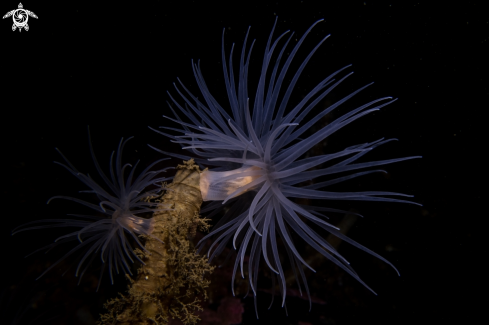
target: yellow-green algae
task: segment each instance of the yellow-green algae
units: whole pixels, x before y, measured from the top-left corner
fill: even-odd
[[[137,279],[132,279],[127,275],[131,282],[127,293],[109,301],[105,306],[108,312],[102,315],[98,325],[120,324],[127,325],[142,324],[168,324],[171,318],[177,318],[185,324],[196,324],[199,319],[194,312],[202,309],[200,305],[201,301],[207,299],[206,289],[209,285],[209,281],[204,277],[212,272],[213,267],[208,264],[207,257],[196,254],[192,241],[197,228],[207,230],[209,226],[206,219],[200,218],[199,213],[202,202],[202,198],[199,186],[201,172],[192,159],[177,167],[177,172],[172,183],[165,187],[169,189],[157,202],[165,206],[170,206],[172,210],[161,211],[154,214],[155,226],[153,234],[165,243],[147,236],[145,247],[147,252],[139,251],[137,252],[145,263],[138,271]]]

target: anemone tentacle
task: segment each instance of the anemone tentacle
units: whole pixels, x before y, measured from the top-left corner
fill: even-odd
[[[138,257],[130,243],[129,238],[133,238],[139,249],[146,250],[137,235],[146,235],[158,239],[152,233],[154,226],[154,220],[136,215],[163,209],[168,210],[164,207],[156,208],[156,203],[148,202],[147,197],[153,197],[163,190],[161,183],[171,178],[160,175],[169,168],[153,171],[154,166],[167,158],[161,159],[151,164],[135,177],[135,170],[139,161],[133,167],[129,164],[122,165],[122,150],[130,138],[124,141],[122,138],[115,155],[115,162],[113,151],[110,160],[110,178],[104,173],[97,160],[90,140],[90,150],[93,162],[101,178],[109,190],[99,185],[88,175],[79,172],[58,149],[66,164],[56,162],[91,189],[80,192],[96,194],[100,201],[95,204],[76,198],[61,196],[52,197],[48,203],[55,199],[66,199],[83,205],[97,212],[97,215],[91,215],[69,214],[75,219],[47,219],[35,221],[21,225],[13,230],[13,234],[29,230],[44,229],[55,227],[70,227],[80,229],[59,237],[51,244],[34,251],[49,250],[62,243],[78,240],[78,244],[42,273],[39,278],[57,265],[65,258],[80,250],[85,249],[78,263],[75,274],[81,278],[98,253],[102,263],[101,277],[107,263],[112,284],[114,280],[113,273],[122,271],[132,275],[130,264],[136,260],[144,264],[142,260]],[[127,167],[131,168],[127,179],[124,174]],[[157,187],[152,190],[145,190],[152,185]],[[99,280],[97,291],[101,281]]]
[[[192,62],[192,69],[202,97],[198,98],[179,80],[174,86],[183,103],[170,94],[170,107],[176,118],[164,117],[182,126],[182,130],[170,128],[163,129],[177,131],[179,136],[155,130],[191,152],[202,167],[212,167],[201,174],[201,188],[204,201],[217,201],[231,206],[211,232],[197,244],[200,250],[209,239],[214,239],[207,253],[210,260],[222,252],[230,241],[237,252],[232,281],[239,269],[244,279],[244,256],[249,253],[248,277],[251,288],[256,297],[258,268],[261,258],[277,279],[284,307],[286,295],[286,284],[277,244],[278,237],[283,244],[301,292],[301,282],[309,297],[309,290],[302,266],[310,268],[296,248],[293,241],[294,233],[373,292],[360,278],[341,254],[309,225],[317,226],[395,267],[379,255],[362,246],[339,232],[338,228],[324,220],[329,217],[323,213],[347,213],[339,209],[300,205],[290,200],[297,198],[331,200],[379,201],[418,204],[401,198],[413,196],[388,191],[340,192],[325,191],[329,186],[382,170],[360,170],[421,157],[415,156],[368,162],[356,161],[374,149],[395,139],[382,139],[348,147],[341,151],[310,157],[306,156],[312,147],[351,123],[396,101],[393,97],[384,97],[366,103],[345,113],[310,136],[306,132],[325,116],[345,104],[372,84],[366,85],[335,102],[314,116],[311,112],[325,97],[351,76],[352,72],[344,74],[348,66],[339,69],[322,80],[295,105],[290,104],[291,95],[312,56],[330,35],[322,38],[307,55],[295,72],[291,71],[291,65],[306,37],[321,19],[310,27],[286,55],[293,33],[287,38],[288,31],[274,39],[276,20],[266,45],[253,101],[250,108],[248,81],[251,54],[255,41],[248,47],[249,28],[244,41],[238,65],[238,74],[234,70],[233,61],[234,43],[228,59],[224,49],[224,31],[222,38],[222,60],[227,102],[220,104],[210,92],[198,63]],[[195,158],[191,155],[176,154],[155,149],[168,155],[181,159]],[[174,112],[176,106],[190,122],[185,122]],[[212,204],[202,211],[219,210],[219,204]],[[334,178],[311,183],[306,182],[329,176]],[[285,45],[279,45],[285,37]],[[290,76],[290,82],[286,82],[286,76]],[[345,176],[345,172],[354,172]]]

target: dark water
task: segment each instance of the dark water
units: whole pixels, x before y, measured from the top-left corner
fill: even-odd
[[[293,284],[289,287],[286,316],[277,296],[269,311],[271,283],[266,268],[261,269],[257,321],[252,297],[243,298],[247,287],[243,285],[235,299],[231,297],[229,267],[223,267],[212,276],[211,297],[202,316],[206,324],[224,324],[241,319],[243,324],[430,324],[475,319],[479,308],[481,258],[483,210],[479,210],[483,196],[483,115],[488,107],[488,24],[480,5],[473,3],[450,5],[378,3],[359,1],[333,5],[323,1],[293,1],[289,3],[240,1],[211,4],[197,1],[174,4],[158,1],[142,3],[104,5],[84,2],[45,4],[36,2],[22,3],[40,18],[29,18],[30,31],[12,32],[10,18],[3,19],[0,27],[2,74],[2,196],[2,286],[1,324],[94,324],[106,301],[126,289],[127,283],[122,275],[113,286],[105,275],[100,291],[95,293],[99,271],[96,266],[85,275],[79,286],[69,259],[36,282],[35,278],[67,251],[63,247],[46,255],[39,253],[24,259],[28,253],[50,243],[64,231],[46,230],[10,236],[11,229],[23,223],[43,218],[61,218],[67,213],[78,213],[75,203],[46,201],[54,195],[76,195],[82,188],[72,176],[51,161],[62,159],[53,148],[57,147],[82,171],[96,174],[89,155],[86,125],[90,125],[94,146],[104,169],[120,138],[134,136],[125,153],[129,162],[140,158],[144,166],[161,157],[146,144],[177,152],[179,147],[146,127],[172,124],[160,116],[170,114],[165,101],[177,77],[197,93],[190,60],[200,60],[206,82],[218,101],[227,103],[222,75],[221,46],[222,28],[226,28],[226,52],[236,42],[235,61],[249,25],[251,38],[256,40],[250,70],[251,79],[258,74],[263,50],[275,17],[279,16],[277,31],[294,30],[299,37],[317,19],[326,19],[314,29],[297,58],[299,63],[324,35],[332,35],[315,54],[297,85],[292,101],[298,101],[324,77],[350,63],[355,74],[328,98],[334,101],[372,81],[376,83],[344,108],[343,112],[382,95],[400,98],[396,103],[360,120],[328,139],[329,148],[336,149],[385,137],[400,140],[377,150],[371,160],[422,154],[423,159],[387,166],[388,176],[369,177],[350,185],[359,189],[379,189],[413,194],[422,207],[393,204],[354,202],[334,206],[358,211],[366,217],[353,223],[347,235],[387,258],[400,270],[401,277],[379,260],[343,243],[339,248],[361,277],[379,294],[375,296],[325,258],[316,262],[317,273],[306,272],[313,300],[312,310]],[[16,2],[1,3],[4,14],[17,7]],[[312,258],[313,252],[302,246],[305,255]],[[250,92],[257,83],[250,82]],[[173,158],[169,165],[180,163]]]

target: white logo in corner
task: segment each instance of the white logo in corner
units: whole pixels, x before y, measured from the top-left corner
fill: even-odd
[[[3,19],[10,17],[11,15],[13,19],[12,31],[15,31],[17,27],[18,28],[20,33],[23,27],[27,32],[29,29],[29,27],[27,23],[28,22],[28,18],[29,16],[37,19],[38,17],[31,11],[23,9],[23,7],[22,3],[19,3],[18,8],[11,11],[4,15]]]

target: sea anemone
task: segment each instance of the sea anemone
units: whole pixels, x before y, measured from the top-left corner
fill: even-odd
[[[155,165],[168,158],[159,160],[146,167],[138,177],[134,175],[139,161],[133,166],[129,164],[122,165],[122,152],[125,145],[131,138],[125,140],[121,139],[116,153],[115,164],[113,151],[110,160],[110,179],[105,175],[96,158],[89,137],[91,155],[96,168],[100,176],[106,185],[108,190],[98,184],[89,176],[78,171],[58,149],[66,164],[55,162],[65,168],[73,175],[91,189],[79,192],[96,194],[99,201],[95,204],[75,198],[64,196],[54,196],[48,202],[54,199],[65,199],[79,203],[96,211],[98,215],[67,214],[75,219],[48,219],[35,221],[19,226],[13,230],[13,234],[28,230],[58,227],[73,227],[79,229],[58,238],[51,244],[35,251],[29,255],[44,249],[50,250],[61,243],[72,241],[80,241],[77,245],[43,272],[38,278],[42,276],[65,258],[74,253],[81,250],[81,259],[78,263],[76,274],[80,279],[78,283],[95,257],[99,254],[102,261],[100,279],[107,264],[110,278],[113,285],[113,270],[119,273],[119,269],[132,275],[129,262],[134,263],[134,259],[144,264],[134,251],[129,238],[132,238],[140,249],[145,250],[137,235],[150,236],[160,240],[152,235],[154,227],[154,220],[136,215],[167,209],[161,206],[156,209],[157,203],[151,202],[148,198],[153,198],[162,190],[161,183],[171,178],[159,177],[167,168],[155,171],[151,170]],[[126,179],[124,173],[127,167],[131,168]],[[154,185],[156,189],[144,190]]]
[[[367,162],[356,162],[374,148],[396,139],[374,141],[348,147],[341,151],[315,156],[306,156],[311,148],[350,123],[395,101],[392,97],[384,97],[369,102],[341,116],[311,135],[306,134],[314,124],[370,85],[362,87],[316,114],[311,114],[312,110],[334,89],[353,73],[342,75],[347,66],[333,73],[320,82],[295,106],[291,106],[289,99],[304,68],[316,50],[329,36],[324,37],[307,56],[296,71],[289,77],[291,64],[306,36],[320,20],[310,27],[287,55],[286,49],[293,36],[289,36],[281,48],[278,44],[288,31],[273,40],[275,24],[267,42],[253,103],[249,101],[248,72],[250,68],[250,56],[253,45],[247,50],[248,29],[240,57],[239,72],[235,74],[233,66],[233,45],[228,61],[224,50],[224,31],[222,39],[222,58],[225,83],[229,104],[220,104],[210,92],[204,79],[199,63],[191,65],[202,97],[195,96],[180,82],[174,87],[184,102],[183,106],[170,94],[172,110],[176,118],[165,117],[181,125],[184,129],[162,128],[184,133],[178,136],[155,130],[191,151],[199,164],[215,168],[202,172],[200,185],[204,201],[213,201],[203,211],[214,211],[226,203],[232,203],[214,229],[199,242],[200,249],[208,239],[215,238],[207,253],[210,259],[221,253],[230,241],[238,251],[234,265],[233,280],[239,266],[243,279],[245,255],[249,254],[248,273],[249,282],[256,298],[257,288],[257,275],[261,256],[278,281],[284,307],[286,295],[286,283],[277,241],[279,236],[301,291],[299,277],[310,295],[302,265],[314,271],[300,255],[292,239],[294,233],[373,292],[360,278],[343,256],[308,224],[319,227],[387,263],[397,271],[394,266],[382,257],[342,234],[337,227],[327,222],[325,213],[347,213],[342,210],[298,204],[289,198],[398,202],[418,204],[398,198],[412,196],[388,191],[336,192],[323,190],[329,186],[367,174],[386,171],[380,170],[357,171],[364,169],[420,157],[409,157]],[[184,122],[175,111],[176,106],[191,122]],[[186,159],[191,156],[159,151],[171,156]],[[329,177],[348,172],[352,173],[311,183],[318,178]],[[290,81],[286,83],[286,74]]]

